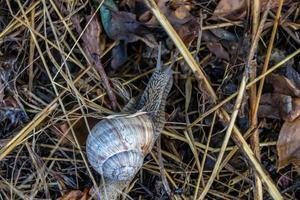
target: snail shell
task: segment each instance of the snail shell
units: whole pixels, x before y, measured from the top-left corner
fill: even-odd
[[[94,169],[108,179],[115,181],[126,181],[134,177],[143,164],[144,156],[149,153],[153,143],[154,143],[154,128],[153,123],[149,116],[145,113],[137,113],[130,115],[110,117],[101,121],[96,125],[93,128],[87,139],[87,153],[88,159]]]

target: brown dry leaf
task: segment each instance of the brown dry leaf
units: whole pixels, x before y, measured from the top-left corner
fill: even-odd
[[[217,56],[219,58],[224,59],[228,61],[229,59],[229,54],[227,52],[220,43],[207,43],[207,45],[206,45],[210,51],[211,52]]]
[[[111,19],[109,29],[110,30],[106,31],[109,37],[114,40],[123,40],[128,43],[133,42],[140,40],[144,42],[150,47],[154,48],[157,44],[156,40],[154,38],[150,33],[150,32],[146,26],[136,20],[136,15],[132,13],[123,11],[112,11],[111,14]]]
[[[100,23],[96,16],[91,19],[92,16],[87,16],[86,19],[87,22],[91,21],[90,22],[87,27],[87,28],[82,36],[82,40],[84,41],[84,47],[87,52],[92,55],[94,54],[96,55],[100,55],[101,52],[100,47],[100,35],[102,31]]]
[[[263,94],[261,98],[260,105],[258,111],[258,115],[259,117],[263,117],[277,119],[281,119],[289,121],[292,121],[296,119],[300,114],[300,98],[293,98],[290,96],[282,94],[274,93],[272,94]]]
[[[213,16],[222,17],[226,17],[229,19],[236,20],[244,18],[246,15],[246,9],[245,11],[246,5],[246,1],[244,0],[220,0],[218,4],[213,13]]]
[[[199,29],[199,25],[196,19],[192,19],[192,20],[186,23],[179,26],[176,26],[175,29],[176,30],[178,34],[186,45],[190,44],[193,40],[197,37]]]
[[[280,131],[279,136],[277,143],[277,150],[279,159],[278,160],[278,167],[279,169],[284,167],[290,164],[294,164],[295,165],[300,166],[300,117],[297,118],[297,119],[291,122],[286,121],[283,125]]]
[[[56,200],[87,200],[89,198],[88,191],[89,193],[89,189],[87,188],[85,188],[83,192],[79,190],[73,190],[67,193],[61,197],[60,197]]]
[[[175,14],[176,18],[180,19],[184,19],[190,17],[191,13],[190,15],[190,9],[189,9],[186,7],[184,6],[182,6],[178,8],[174,11],[174,16]]]
[[[274,93],[278,93],[288,95],[295,97],[300,97],[300,91],[291,80],[282,75],[274,74],[270,74],[266,79],[267,82],[273,85],[274,91]]]
[[[83,145],[85,142],[89,133],[88,129],[85,122],[84,118],[82,118],[76,122],[73,127],[74,130],[76,134],[76,136],[80,144]],[[90,131],[100,120],[97,118],[91,117],[87,117],[87,121]]]
[[[71,143],[75,144],[75,142],[69,126],[67,122],[63,122],[52,126],[51,129],[56,136],[60,139],[61,137],[65,137],[62,140],[62,144],[71,144]],[[84,118],[80,118],[80,119],[75,121],[71,121],[73,128],[74,132],[79,143],[82,145],[84,144],[89,133],[88,129],[85,122]],[[87,122],[89,126],[90,130],[98,121],[99,123],[99,119],[92,117],[87,117]]]
[[[217,6],[214,11],[213,16],[221,17],[225,17],[232,20],[236,20],[243,19],[246,15],[246,0],[220,0]],[[279,5],[279,0],[270,0],[270,9],[273,9],[278,7]],[[266,10],[267,9],[267,5],[269,0],[261,0],[261,7],[260,11],[262,12]],[[287,2],[284,3],[287,4]]]
[[[168,0],[157,0],[157,4],[160,9],[160,10],[167,18],[173,26],[176,31],[181,38],[187,46],[198,34],[199,28],[199,24],[197,18],[191,15],[190,10],[191,10],[191,6],[190,2],[185,0],[181,0],[173,1],[171,2]],[[142,14],[139,18],[140,21],[144,22],[147,26],[151,27],[155,27],[159,26],[159,24],[156,18],[151,12],[152,11],[146,11],[146,12]],[[171,5],[168,5],[169,1]]]
[[[166,4],[170,1],[168,0],[158,0],[157,3],[158,6],[160,10],[167,18],[173,26],[180,25],[178,24],[183,24],[191,20],[193,17],[189,12],[188,8],[185,6],[187,5],[179,4],[173,4],[173,9],[169,8],[171,7]],[[139,17],[139,20],[145,22],[145,24],[152,27],[159,26],[159,23],[154,15],[148,10]],[[182,8],[180,7],[185,7],[186,9]],[[178,10],[177,12],[176,14],[176,10]],[[183,18],[181,17],[186,16]],[[176,8],[174,7],[177,6]]]
[[[192,8],[192,5],[190,1],[188,0],[172,0],[174,1],[170,1],[170,8],[173,8],[173,10],[176,10],[172,13],[176,18],[181,19],[186,19],[191,16],[190,12]]]

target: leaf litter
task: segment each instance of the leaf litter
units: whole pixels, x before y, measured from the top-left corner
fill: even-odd
[[[101,178],[93,169],[90,174],[84,158],[86,137],[95,123],[111,113],[120,112],[129,99],[143,91],[157,61],[157,44],[162,42],[162,61],[167,65],[171,63],[170,57],[177,55],[173,69],[174,85],[168,98],[166,111],[167,123],[162,135],[160,145],[154,147],[151,155],[147,156],[143,168],[135,178],[131,186],[124,191],[133,199],[168,199],[172,198],[197,199],[207,184],[224,140],[227,125],[217,115],[217,106],[205,89],[203,80],[193,73],[178,53],[175,46],[157,19],[142,0],[129,1],[125,0],[116,1],[108,0],[99,8],[100,0],[82,1],[43,1],[9,2],[0,0],[3,10],[0,16],[0,127],[0,148],[4,147],[24,129],[28,123],[34,122],[32,132],[16,145],[12,145],[12,150],[0,162],[0,197],[10,199],[27,198],[77,200],[90,199],[93,193],[90,189],[100,182]],[[198,67],[203,71],[217,94],[217,102],[221,102],[238,91],[252,43],[252,24],[256,21],[252,17],[251,6],[246,4],[254,1],[234,0],[199,1],[185,0],[155,0],[159,9],[166,17],[198,63]],[[252,127],[251,110],[251,92],[245,93],[235,124],[247,138],[255,131],[259,132],[261,165],[285,198],[294,200],[299,194],[300,136],[300,80],[299,55],[287,61],[278,69],[267,75],[257,113],[258,123]],[[240,153],[234,141],[230,139],[216,178],[206,194],[206,199],[255,199],[256,189],[254,168],[242,153]],[[299,48],[299,2],[295,0],[284,1],[269,68],[282,61]],[[260,75],[270,39],[277,8],[280,7],[279,0],[270,0],[270,10],[251,64],[256,68],[255,77]],[[223,106],[230,114],[234,111],[235,98]],[[59,105],[51,112],[45,112],[45,108],[53,101]],[[268,1],[262,0],[260,8],[261,17],[266,8]],[[268,199],[271,195],[266,188],[263,193],[263,199]],[[45,120],[37,121],[35,116],[45,113]],[[31,88],[29,81],[33,80]],[[30,45],[30,41],[37,41]]]

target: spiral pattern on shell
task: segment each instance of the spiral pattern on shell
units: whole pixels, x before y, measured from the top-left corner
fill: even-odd
[[[87,156],[89,161],[94,169],[105,177],[112,180],[125,181],[130,179],[135,175],[142,165],[144,157],[150,150],[154,141],[154,129],[152,121],[146,113],[137,114],[137,113],[132,115],[120,116],[112,117],[108,119],[104,119],[94,126],[89,135],[86,143],[87,149]]]

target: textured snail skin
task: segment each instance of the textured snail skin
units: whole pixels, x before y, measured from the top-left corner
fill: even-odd
[[[173,81],[171,66],[163,70],[159,64],[152,75],[144,92],[139,96],[130,100],[123,110],[123,114],[120,115],[110,116],[96,124],[91,131],[86,142],[87,154],[88,159],[93,168],[104,177],[104,184],[100,185],[101,198],[110,200],[117,199],[119,194],[132,180],[143,164],[144,157],[150,152],[165,123],[165,109],[166,99],[171,89]]]

